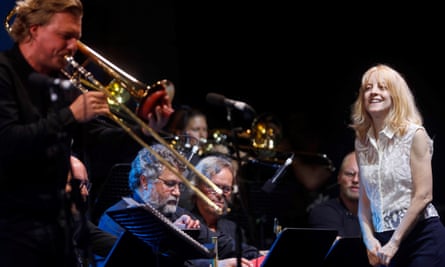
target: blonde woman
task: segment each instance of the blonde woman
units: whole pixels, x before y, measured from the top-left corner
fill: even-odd
[[[374,266],[408,267],[421,266],[445,266],[445,229],[433,204],[433,188],[432,165],[433,142],[423,125],[422,117],[416,105],[414,97],[407,83],[402,75],[388,65],[379,64],[367,70],[363,75],[358,96],[352,107],[351,118],[351,126],[355,131],[356,136],[355,143],[360,175],[359,219],[363,239],[368,251],[369,262]]]

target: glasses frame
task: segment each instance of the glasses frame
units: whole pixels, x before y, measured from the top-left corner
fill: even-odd
[[[184,183],[170,180],[166,180],[163,178],[159,177],[155,179],[158,180],[160,180],[167,188],[171,190],[176,188],[176,186],[178,186],[178,190],[181,192],[185,191],[186,187],[186,185]]]
[[[222,190],[223,194],[228,194],[233,192],[234,190],[234,186],[221,185],[219,184],[214,183],[216,186]],[[216,193],[215,190],[214,190],[205,184],[203,184],[204,189],[209,193],[214,194]]]

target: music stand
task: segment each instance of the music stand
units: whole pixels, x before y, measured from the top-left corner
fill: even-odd
[[[138,205],[119,210],[109,211],[106,213],[114,220],[129,232],[150,247],[156,255],[160,254],[179,259],[184,260],[200,258],[212,258],[214,255],[213,250],[199,243],[184,231],[180,229],[153,207],[148,204],[140,204],[129,198],[122,198],[132,205]]]
[[[347,267],[371,267],[371,265],[369,264],[365,246],[361,237],[344,237],[335,241],[328,253],[326,257],[324,262],[323,267],[334,267],[338,266]]]
[[[260,267],[267,267],[284,266],[294,262],[301,262],[307,264],[304,266],[317,267],[321,267],[326,254],[327,254],[337,235],[337,230],[331,229],[307,228],[284,228],[277,236],[270,249],[266,257]]]
[[[159,262],[156,256],[153,252],[151,248],[130,233],[126,231],[124,231],[115,243],[113,247],[109,253],[101,266],[106,267],[112,267],[135,266],[159,266],[154,263]]]

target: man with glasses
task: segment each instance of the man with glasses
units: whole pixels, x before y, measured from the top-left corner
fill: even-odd
[[[194,205],[192,212],[200,221],[202,225],[206,225],[209,229],[217,234],[220,239],[227,237],[241,242],[239,254],[241,257],[252,260],[261,256],[259,250],[253,246],[247,244],[246,240],[245,231],[233,221],[226,217],[227,213],[232,205],[233,194],[237,193],[236,177],[236,172],[232,160],[224,155],[219,155],[215,154],[206,156],[200,159],[195,168],[222,190],[223,194],[218,194],[204,181],[195,176],[192,176],[192,183],[212,201],[224,212],[222,214],[218,212],[201,198],[197,198],[196,194],[192,194],[191,198]]]
[[[220,155],[211,155],[203,158],[196,164],[196,169],[213,182],[217,186],[222,189],[223,193],[222,195],[216,194],[216,192],[204,181],[195,176],[192,177],[192,183],[222,210],[224,211],[223,214],[219,213],[213,208],[195,194],[191,196],[194,206],[192,212],[205,224],[214,232],[223,228],[225,232],[229,234],[234,238],[236,237],[235,232],[235,223],[225,218],[228,208],[232,201],[232,195],[235,184],[235,171],[232,162],[224,156]]]
[[[131,197],[136,201],[140,203],[147,203],[159,211],[170,220],[186,226],[186,228],[199,228],[199,222],[186,215],[186,211],[178,207],[178,203],[181,192],[185,187],[180,178],[158,160],[148,149],[144,148],[139,151],[139,153],[133,161],[129,175],[128,186],[133,193]],[[121,200],[107,209],[101,217],[98,224],[100,228],[114,235],[118,236],[125,230],[109,216],[107,214],[108,211],[125,209],[129,205],[123,200]],[[175,168],[179,173],[183,173],[186,169],[184,164],[177,159],[169,149],[160,144],[156,144],[151,148],[156,152],[165,160]]]
[[[199,233],[195,239],[202,244],[212,244],[212,237],[218,237],[218,244],[219,266],[235,267],[237,262],[235,256],[235,241],[231,238],[220,237],[199,222],[199,220],[193,218],[192,214],[185,209],[178,206],[181,193],[185,187],[180,177],[163,164],[147,149],[143,148],[139,152],[135,159],[133,160],[128,178],[128,184],[132,192],[132,198],[139,203],[147,203],[159,211],[166,217],[181,229],[199,229]],[[106,213],[109,211],[126,209],[129,206],[125,200],[121,200],[106,210],[101,217],[99,221],[99,228],[116,236],[120,236],[125,230]],[[170,149],[160,144],[156,144],[150,147],[155,152],[164,160],[174,167],[177,171],[185,176],[187,170],[185,164],[176,157]],[[159,266],[203,266],[207,267],[214,259],[196,259],[178,263],[171,257],[166,259],[167,263],[163,263]],[[243,259],[242,266],[247,267],[254,266],[247,259]],[[97,267],[102,263],[99,261]]]
[[[330,199],[315,206],[314,207],[309,214],[309,226],[315,228],[332,228],[338,230],[338,237],[357,237],[361,236],[360,226],[357,215],[358,209],[359,187],[359,169],[356,158],[355,151],[350,151],[343,159],[337,177],[337,181],[339,188],[339,192],[338,197]]]

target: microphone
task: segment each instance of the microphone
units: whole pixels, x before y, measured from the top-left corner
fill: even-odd
[[[215,93],[208,93],[206,97],[207,102],[213,105],[218,106],[225,106],[237,109],[241,111],[249,111],[255,114],[255,110],[248,104],[244,102],[239,101],[230,99],[225,97],[225,96]]]
[[[46,75],[35,72],[34,72],[29,75],[28,80],[32,83],[38,86],[52,87],[56,87],[61,89],[63,90],[67,90],[76,89],[76,88],[69,79],[67,79],[53,78]]]
[[[288,166],[292,164],[294,156],[294,153],[292,153],[290,157],[288,157],[284,163],[277,169],[275,173],[271,178],[267,180],[265,184],[263,185],[262,190],[268,193],[270,193],[275,187],[276,182],[282,175]]]

